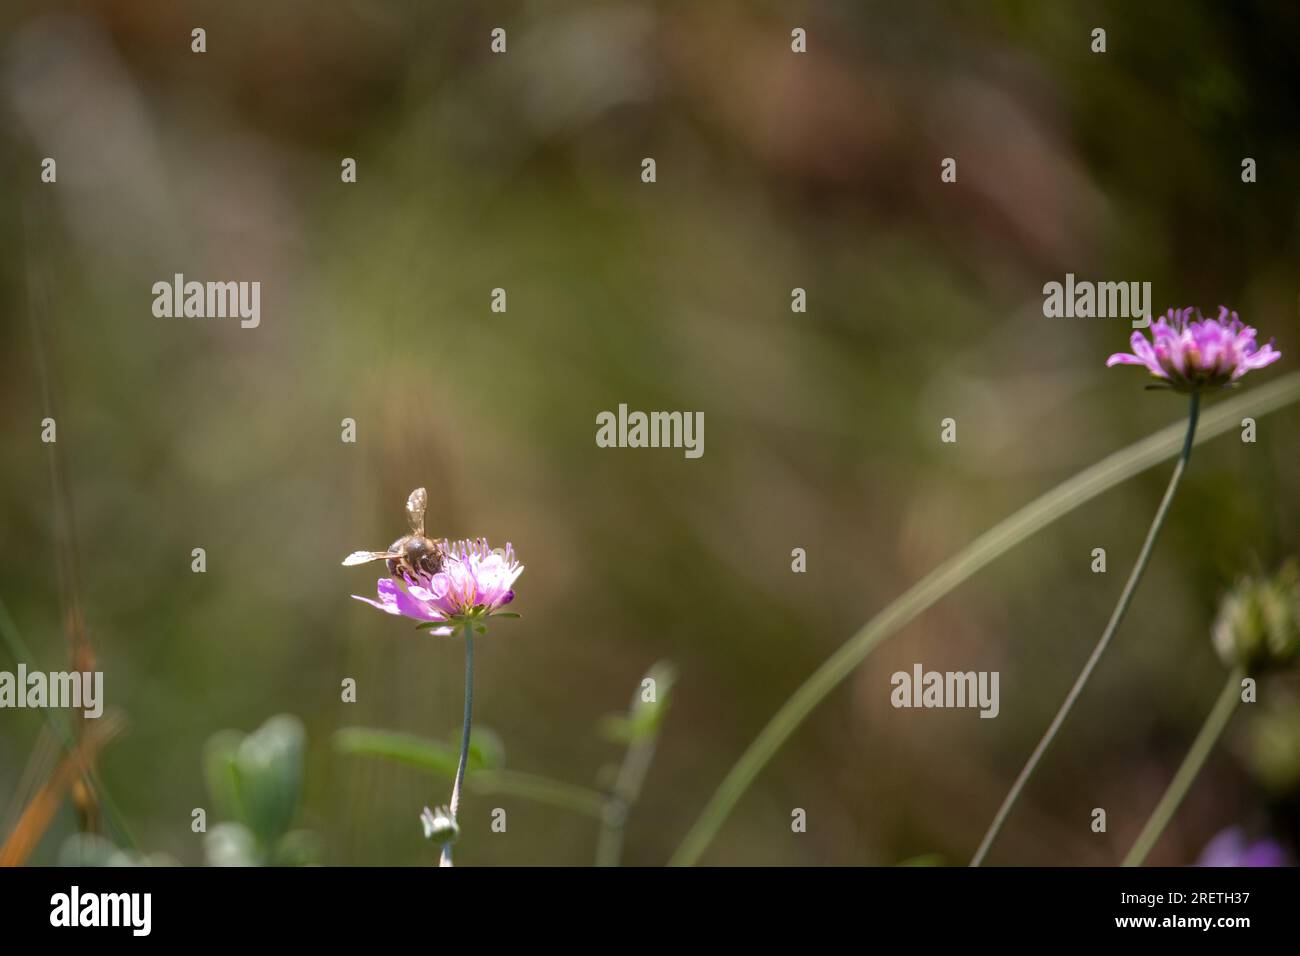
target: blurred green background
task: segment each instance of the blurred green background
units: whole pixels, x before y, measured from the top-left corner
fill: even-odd
[[[656,756],[627,830],[626,863],[663,864],[739,753],[799,683],[873,613],[987,527],[1076,471],[1185,414],[1181,397],[1145,391],[1139,370],[1103,368],[1130,335],[1123,319],[1044,319],[1042,284],[1065,277],[1153,282],[1154,308],[1231,305],[1285,356],[1246,387],[1297,367],[1300,151],[1294,108],[1300,14],[1290,2],[1199,3],[284,3],[10,3],[0,15],[0,402],[0,596],[41,669],[68,667],[67,614],[75,600],[126,732],[101,754],[100,774],[142,850],[202,862],[190,810],[209,805],[201,754],[210,735],[295,713],[308,731],[303,825],[331,864],[432,864],[418,813],[448,796],[444,779],[336,751],[334,732],[355,724],[450,739],[461,720],[463,650],[349,599],[374,592],[374,569],[338,566],[350,550],[382,547],[402,532],[405,495],[426,484],[431,533],[512,541],[526,567],[510,620],[478,643],[476,718],[503,741],[506,767],[594,787],[622,751],[596,732],[657,659],[673,660],[678,676]],[[882,647],[815,713],[759,778],[703,859],[711,864],[891,864],[925,853],[963,864],[1104,625],[1167,479],[1163,465],[1092,502],[975,577]],[[1199,449],[1127,622],[994,850],[990,863],[1105,864],[1121,858],[1172,774],[1223,680],[1208,634],[1218,596],[1237,574],[1300,552],[1300,407],[1262,417],[1255,445],[1228,434]],[[1187,864],[1226,825],[1295,839],[1298,771],[1260,776],[1252,726],[1289,691],[1284,681],[1236,722],[1150,861]],[[458,864],[590,864],[597,834],[590,818],[522,800],[468,794]],[[1001,671],[1001,715],[891,709],[889,674],[912,666]],[[596,448],[595,415],[618,406],[705,412],[705,455]],[[260,280],[262,323],[153,317],[151,285],[180,271],[193,280]],[[0,819],[7,834],[55,754],[39,713],[0,711]],[[66,799],[31,859],[51,863],[79,820]],[[39,424],[52,406],[59,442],[42,445]],[[939,420],[957,418],[958,444],[939,443]],[[508,54],[489,53],[490,29],[508,30]],[[1108,549],[1109,574],[1089,572],[1092,548]],[[1108,808],[1109,833],[1089,831],[1092,807]],[[42,157],[58,159],[58,184],[39,182]],[[808,54],[790,53],[792,27],[808,30]],[[940,183],[939,163],[957,157],[958,183]],[[496,806],[508,809],[508,833],[488,832]],[[492,288],[508,290],[508,313],[489,311]],[[790,572],[793,547],[808,550],[807,574]],[[190,52],[191,28],[207,29],[207,53]],[[358,182],[340,183],[342,158],[357,159]],[[794,286],[808,290],[807,314],[789,310]],[[791,833],[791,808],[807,809],[808,832]],[[1258,161],[1258,183],[1241,183],[1244,156]],[[190,572],[193,547],[207,549],[207,573]],[[340,442],[341,419],[357,420],[357,443]],[[639,181],[645,156],[657,159],[658,182]],[[1096,26],[1107,29],[1107,53],[1089,52]],[[357,680],[356,703],[339,700],[345,677]]]

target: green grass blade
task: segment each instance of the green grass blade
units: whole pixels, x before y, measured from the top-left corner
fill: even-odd
[[[459,756],[451,747],[414,735],[400,732],[357,727],[340,729],[335,735],[335,747],[341,753],[379,758],[403,764],[448,777],[454,777]]]
[[[912,586],[858,630],[801,685],[771,719],[730,770],[670,860],[670,865],[688,866],[696,863],[752,782],[806,717],[880,644],[982,568],[1055,521],[1114,486],[1179,453],[1186,426],[1181,420],[1085,469],[1006,518]],[[1239,426],[1243,416],[1261,416],[1300,400],[1300,372],[1295,372],[1226,401],[1203,415],[1197,445]]]
[[[335,748],[343,753],[385,759],[451,779],[455,777],[459,756],[453,747],[407,733],[360,727],[343,728],[335,734]],[[605,798],[603,794],[588,788],[531,774],[500,769],[471,769],[464,778],[466,787],[479,794],[506,794],[596,817],[600,816]]]
[[[585,814],[597,819],[601,817],[606,798],[604,794],[594,790],[545,777],[516,771],[500,769],[479,771],[468,776],[466,783],[471,790],[481,794],[502,794],[515,796],[555,807]]]

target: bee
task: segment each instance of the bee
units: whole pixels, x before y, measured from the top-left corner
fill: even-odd
[[[391,576],[415,579],[427,575],[431,576],[442,571],[446,555],[442,545],[426,536],[425,529],[425,515],[428,499],[426,489],[421,487],[414,490],[408,497],[406,509],[410,532],[393,542],[385,552],[357,551],[347,556],[341,563],[345,566],[356,565],[378,560],[385,560]]]

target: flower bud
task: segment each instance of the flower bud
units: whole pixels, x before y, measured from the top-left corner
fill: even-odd
[[[1214,625],[1213,638],[1216,649],[1226,665],[1257,669],[1283,667],[1295,662],[1300,655],[1300,567],[1292,559],[1273,577],[1249,577],[1241,579],[1223,601]]]
[[[425,807],[421,815],[421,820],[426,838],[443,845],[454,843],[457,839],[459,834],[459,828],[447,807],[439,807],[435,810]]]

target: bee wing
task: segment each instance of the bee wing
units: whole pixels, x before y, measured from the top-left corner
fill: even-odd
[[[390,552],[357,551],[350,554],[342,560],[342,565],[349,566],[362,564],[378,560],[393,559],[400,557],[398,553]]]
[[[411,533],[419,537],[425,537],[425,514],[427,506],[427,492],[425,488],[421,487],[414,490],[410,495],[406,504],[406,509]]]

